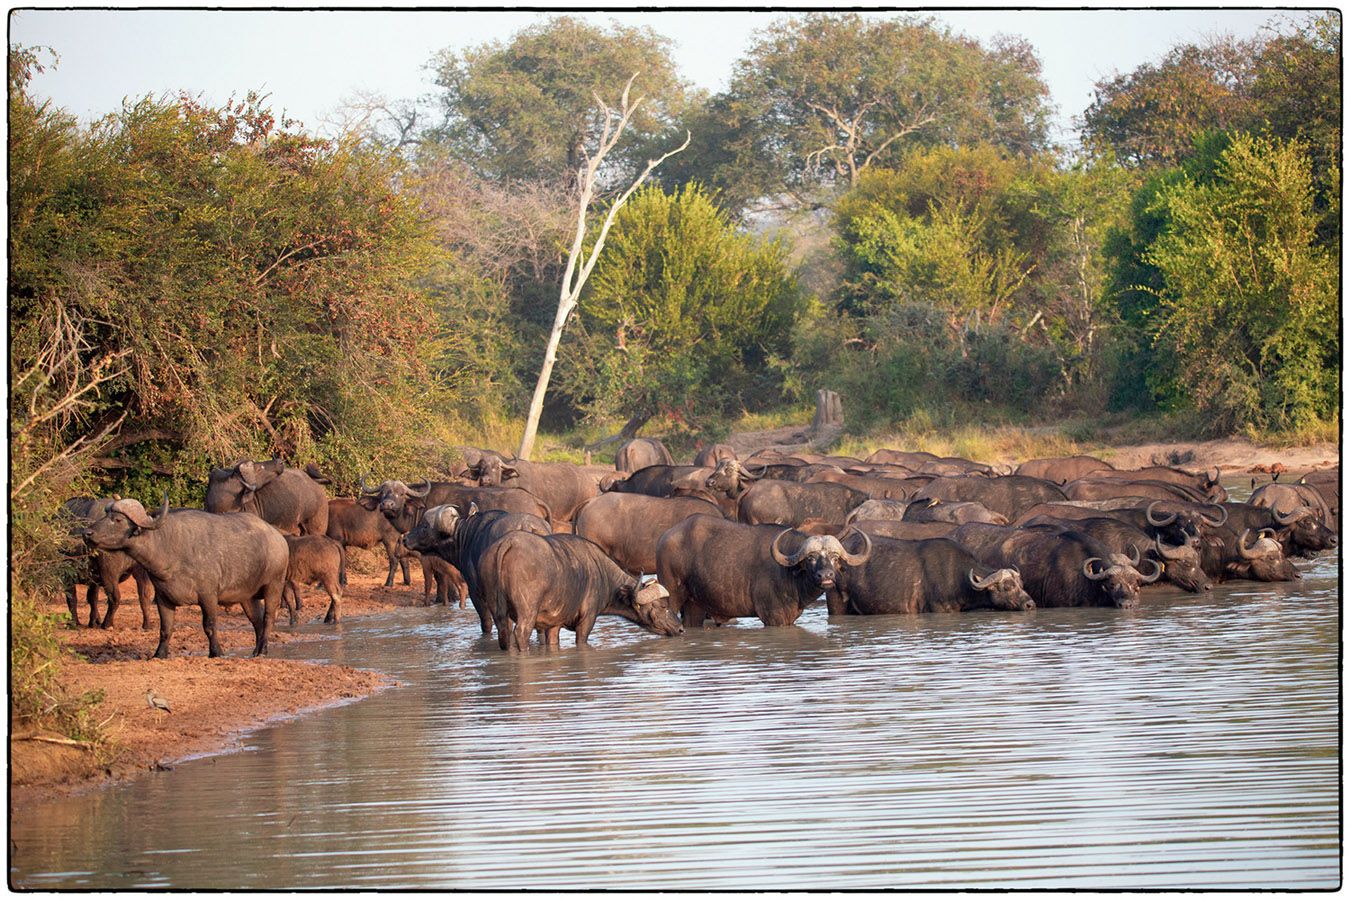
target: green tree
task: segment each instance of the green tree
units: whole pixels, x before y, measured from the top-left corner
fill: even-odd
[[[1183,390],[1205,414],[1211,430],[1225,432],[1241,428],[1304,428],[1335,417],[1340,369],[1337,304],[1339,283],[1336,261],[1317,241],[1310,162],[1302,144],[1242,135],[1234,138],[1218,159],[1214,179],[1208,183],[1186,178],[1159,191],[1156,202],[1169,223],[1144,256],[1162,275],[1157,343],[1177,360],[1177,378]]]
[[[569,362],[564,387],[589,414],[598,418],[624,416],[641,422],[663,411],[695,419],[726,413],[737,402],[748,402],[766,387],[768,357],[786,353],[788,336],[801,305],[800,292],[786,265],[784,247],[737,232],[727,214],[698,186],[689,186],[673,195],[651,187],[636,193],[617,218],[581,301],[577,336],[569,341]]]
[[[1044,145],[1047,90],[1040,76],[1039,62],[1026,43],[1006,38],[989,48],[920,17],[872,19],[846,14],[787,17],[765,28],[737,67],[729,90],[720,105],[742,132],[733,140],[734,158],[718,165],[763,174],[760,195],[838,181],[851,187],[869,167],[892,165],[913,147],[986,140],[1014,152],[1030,153]]]
[[[457,53],[446,50],[433,60],[444,123],[431,135],[484,175],[501,180],[536,180],[541,172],[574,175],[583,163],[585,147],[597,144],[603,122],[597,112],[596,93],[606,96],[636,73],[645,100],[630,126],[631,146],[614,154],[609,164],[618,171],[617,179],[642,168],[644,140],[670,131],[677,111],[682,108],[685,87],[670,56],[670,41],[647,28],[631,28],[615,23],[605,30],[571,17],[559,16],[519,31],[509,42],[491,42]]]

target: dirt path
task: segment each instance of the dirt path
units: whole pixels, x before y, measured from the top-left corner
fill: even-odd
[[[179,611],[171,637],[169,661],[150,659],[158,642],[158,616],[151,610],[152,628],[144,631],[133,582],[127,581],[113,628],[61,630],[58,638],[83,659],[63,661],[58,682],[70,697],[101,690],[105,696],[93,711],[95,720],[104,721],[113,745],[104,754],[55,742],[59,735],[20,729],[11,737],[11,803],[28,802],[99,787],[197,755],[238,747],[241,735],[277,720],[369,695],[394,683],[381,674],[338,665],[324,665],[267,657],[250,659],[254,640],[251,626],[238,606],[223,610],[216,627],[225,657],[210,660],[197,609]],[[422,603],[420,568],[414,564],[411,587],[384,588],[384,563],[374,555],[352,550],[341,611],[344,621]],[[320,589],[308,588],[304,594],[301,623],[321,621],[329,602]],[[322,633],[304,636],[279,627],[272,635],[271,646],[324,637]],[[172,710],[164,713],[147,705],[147,689],[167,700]],[[66,613],[63,599],[52,598],[52,613]],[[86,621],[88,613],[81,594],[80,615]]]

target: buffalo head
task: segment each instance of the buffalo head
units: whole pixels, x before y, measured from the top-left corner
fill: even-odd
[[[730,497],[739,497],[752,481],[759,479],[764,474],[764,467],[755,467],[743,465],[737,459],[722,459],[718,463],[713,473],[706,478],[705,485],[709,490],[725,494]]]
[[[168,497],[166,493],[159,514],[150,516],[140,502],[133,499],[118,499],[110,505],[104,515],[79,534],[88,545],[101,550],[114,550],[127,548],[129,540],[142,532],[156,530],[162,526],[169,509]]]
[[[1200,555],[1196,545],[1191,543],[1173,546],[1162,541],[1160,537],[1154,536],[1154,551],[1156,556],[1162,560],[1165,573],[1170,581],[1185,590],[1196,592],[1212,589],[1212,583],[1201,567]]]
[[[968,579],[972,587],[979,591],[987,592],[994,609],[1021,610],[1035,608],[1034,600],[1026,593],[1018,570],[1013,567],[998,569],[985,576],[978,576],[973,568],[968,573]]]
[[[1276,533],[1271,529],[1262,529],[1254,541],[1249,544],[1248,539],[1252,529],[1245,529],[1238,539],[1237,550],[1242,562],[1230,564],[1229,569],[1237,574],[1259,581],[1288,581],[1300,578],[1300,574],[1286,557],[1280,544],[1276,539]]]
[[[626,611],[631,610],[635,621],[647,630],[667,636],[671,636],[683,633],[684,629],[668,606],[669,591],[653,579],[645,585],[625,585],[617,589],[611,605]]]
[[[256,462],[249,460],[242,460],[228,467],[214,470],[210,473],[205,508],[209,511],[218,513],[242,511],[258,513],[256,493],[280,477],[285,470],[285,462],[278,458],[265,462]]]
[[[776,536],[771,547],[771,555],[777,564],[786,568],[797,568],[808,574],[819,588],[826,589],[834,587],[843,566],[857,566],[863,564],[871,554],[872,548],[870,538],[864,533],[850,526],[839,538],[829,535],[819,535],[805,536],[794,553],[785,553],[782,547],[783,538],[793,533],[795,529],[785,529]],[[863,548],[859,553],[849,553],[843,546],[842,539],[848,537],[851,532],[861,536]]]
[[[1162,567],[1156,560],[1148,560],[1154,572],[1149,577],[1143,576],[1134,566],[1140,562],[1137,549],[1132,547],[1133,555],[1129,558],[1115,553],[1108,562],[1094,556],[1085,560],[1082,569],[1083,576],[1093,582],[1097,582],[1117,608],[1130,608],[1137,605],[1140,586],[1157,580],[1162,575]]]

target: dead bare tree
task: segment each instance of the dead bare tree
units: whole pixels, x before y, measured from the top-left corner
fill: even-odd
[[[599,145],[593,155],[582,151],[583,163],[578,176],[578,206],[576,227],[561,286],[558,310],[549,336],[541,369],[532,398],[518,455],[521,459],[528,459],[533,447],[547,389],[561,337],[568,318],[576,306],[582,289],[602,250],[608,233],[619,211],[633,193],[663,161],[687,148],[691,139],[688,131],[684,143],[656,159],[648,161],[644,170],[612,203],[594,243],[582,263],[581,259],[587,228],[587,212],[594,196],[598,170],[606,155],[616,146],[633,115],[644,98],[640,97],[630,103],[629,96],[636,72],[625,85],[618,110],[614,110],[596,95],[596,100],[603,122]]]

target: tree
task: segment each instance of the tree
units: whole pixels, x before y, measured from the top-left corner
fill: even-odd
[[[445,50],[433,60],[444,122],[432,135],[482,174],[501,180],[536,180],[540,172],[576,173],[586,163],[585,147],[595,146],[608,123],[599,115],[592,98],[641,70],[647,101],[628,125],[630,147],[616,148],[609,160],[615,182],[634,178],[645,160],[630,148],[646,148],[649,137],[669,133],[674,109],[679,106],[685,89],[670,55],[670,42],[649,29],[612,24],[609,29],[597,28],[573,17],[554,17],[518,32],[508,43],[492,42],[457,53]]]
[[[1300,143],[1240,135],[1221,153],[1211,183],[1185,179],[1164,188],[1155,201],[1170,223],[1144,256],[1162,275],[1156,342],[1177,360],[1177,377],[1183,390],[1206,415],[1211,429],[1222,432],[1240,428],[1302,428],[1329,420],[1337,414],[1340,361],[1337,303],[1339,282],[1336,260],[1317,243],[1310,163]]]
[[[645,168],[611,204],[601,227],[589,249],[585,250],[587,213],[596,193],[599,170],[607,155],[615,148],[644,99],[640,97],[630,103],[629,93],[637,72],[628,79],[622,94],[619,108],[615,111],[596,95],[602,127],[594,154],[588,153],[583,146],[580,151],[584,164],[577,174],[578,193],[576,226],[563,277],[556,316],[546,346],[543,360],[530,405],[518,456],[527,460],[531,452],[563,329],[577,304],[582,290],[602,250],[616,216],[630,197],[665,159],[684,150],[691,140],[687,134],[683,144],[658,158],[648,160]]]
[[[740,232],[705,190],[693,184],[671,195],[651,186],[638,193],[619,215],[580,305],[578,338],[567,347],[572,363],[565,386],[594,417],[623,416],[630,432],[660,412],[676,413],[686,419],[718,416],[762,390],[768,359],[787,353],[788,337],[802,303],[801,293],[787,265],[785,247]]]
[[[718,102],[744,132],[735,140],[737,167],[759,156],[773,164],[757,171],[776,174],[776,184],[762,184],[764,194],[834,182],[854,185],[866,168],[892,164],[914,147],[984,138],[1015,152],[1031,152],[1044,145],[1046,87],[1040,78],[1039,63],[1024,41],[1002,40],[991,49],[921,18],[865,19],[855,14],[813,15],[782,19],[765,28],[737,67],[726,98]]]

